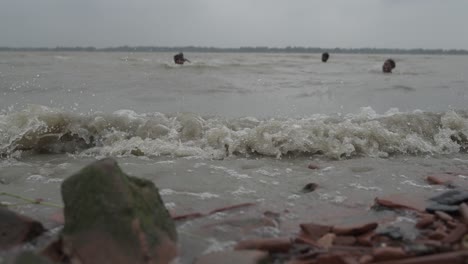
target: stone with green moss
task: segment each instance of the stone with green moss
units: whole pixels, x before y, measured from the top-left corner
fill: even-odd
[[[126,175],[120,168],[115,160],[108,158],[93,163],[65,180],[62,185],[62,195],[64,203],[65,224],[62,235],[64,242],[64,251],[72,257],[78,258],[84,263],[98,263],[105,260],[106,263],[140,263],[167,263],[176,255],[175,244],[177,237],[175,225],[161,198],[155,185],[150,181]]]

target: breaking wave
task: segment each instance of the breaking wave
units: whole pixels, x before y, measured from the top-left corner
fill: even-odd
[[[140,114],[130,110],[121,110],[111,113],[78,114],[42,106],[32,105],[21,111],[13,112],[0,112],[0,153],[2,157],[19,156],[24,152],[43,153],[69,153],[77,155],[105,156],[112,155],[160,156],[165,155],[181,157],[188,156],[207,158],[218,158],[257,155],[280,157],[287,155],[322,155],[333,159],[348,158],[359,156],[386,157],[397,154],[445,154],[463,151],[468,141],[468,116],[466,112],[452,111],[441,113],[420,112],[403,113],[393,109],[382,115],[378,115],[372,108],[362,108],[359,113],[342,116],[315,115],[305,118],[276,118],[260,120],[254,117],[230,119],[219,117],[204,117],[191,113],[177,113],[173,114],[151,113]]]

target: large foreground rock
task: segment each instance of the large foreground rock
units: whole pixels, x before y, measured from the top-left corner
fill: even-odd
[[[64,203],[65,224],[62,235],[64,252],[72,259],[84,264],[95,263],[167,263],[176,256],[176,247],[175,242],[177,238],[175,226],[154,184],[150,181],[129,176],[122,172],[115,160],[107,158],[91,164],[64,181],[62,185],[62,195]]]

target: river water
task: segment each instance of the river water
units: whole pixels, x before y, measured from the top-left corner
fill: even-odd
[[[398,221],[389,212],[369,210],[375,197],[393,194],[408,194],[426,198],[444,191],[446,187],[428,185],[425,176],[450,171],[459,185],[468,181],[468,156],[466,152],[468,129],[468,56],[391,55],[398,65],[392,74],[382,74],[381,65],[390,56],[378,55],[332,55],[328,63],[321,63],[319,54],[299,54],[185,53],[191,64],[174,65],[170,53],[0,52],[0,190],[61,205],[60,184],[65,178],[94,160],[109,156],[114,157],[128,174],[152,180],[159,188],[166,205],[173,214],[197,212],[206,213],[221,207],[252,202],[253,206],[218,213],[194,220],[178,222],[182,262],[189,262],[196,255],[231,247],[238,239],[292,235],[298,231],[298,223],[307,222],[348,223],[372,219]],[[53,227],[50,217],[58,209],[34,205],[19,205],[20,201],[4,196],[0,200],[10,204],[15,210],[34,217]],[[308,183],[318,183],[318,188],[309,194],[300,191]],[[307,167],[311,163],[320,168],[312,170]]]

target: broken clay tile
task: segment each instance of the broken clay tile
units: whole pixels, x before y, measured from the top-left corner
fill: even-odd
[[[287,238],[273,238],[269,239],[259,239],[245,240],[238,242],[234,249],[238,250],[258,250],[272,252],[288,252],[292,245],[291,239]]]
[[[442,264],[465,264],[468,257],[468,251],[462,250],[464,251],[449,252],[451,253],[436,254],[425,256],[410,258],[399,260],[395,260],[379,262],[373,262],[376,264]]]
[[[414,243],[424,244],[424,245],[433,247],[437,248],[442,246],[442,242],[440,241],[433,240],[427,239],[417,239],[419,240],[415,240]]]
[[[344,258],[347,257],[341,254],[325,254],[318,257],[317,256],[316,263],[319,264],[352,264]],[[357,264],[358,264],[358,262],[354,262]]]
[[[374,260],[376,261],[380,261],[391,260],[401,259],[407,256],[407,255],[403,249],[399,247],[378,247],[380,248],[375,248],[373,251]]]
[[[437,231],[431,232],[432,233],[428,234],[428,238],[430,239],[437,240],[443,240],[447,235],[446,233],[439,231],[435,230]]]
[[[312,223],[303,223],[305,224],[300,224],[300,226],[302,234],[314,240],[318,239],[324,235],[330,232],[332,228],[331,226],[323,225]]]
[[[350,246],[355,244],[357,240],[355,236],[336,236],[336,237],[333,244],[338,245]]]
[[[400,194],[396,194],[398,195],[392,195],[384,197],[379,197],[375,198],[375,203],[378,205],[391,208],[400,209],[408,209],[418,211],[423,213],[426,207],[426,201],[422,198],[417,197],[413,197],[406,195]]]
[[[198,212],[194,212],[194,213],[183,214],[179,215],[172,215],[171,218],[176,221],[183,220],[190,220],[196,218],[202,217],[206,215],[203,214]]]
[[[237,209],[246,207],[250,207],[255,205],[255,203],[240,203],[242,204],[237,204],[224,207],[215,209],[209,212],[208,215],[211,215],[219,212],[223,212],[225,211]]]
[[[374,259],[373,256],[369,255],[364,255],[360,257],[359,262],[359,263],[363,264],[367,264],[373,262]]]
[[[459,207],[460,214],[462,218],[462,222],[466,225],[468,225],[468,205],[465,203],[461,203]]]
[[[361,235],[370,231],[374,230],[378,227],[378,223],[372,222],[374,223],[367,223],[362,225],[356,226],[351,226],[345,227],[335,226],[332,228],[332,232],[338,235],[349,235],[356,236]]]
[[[450,231],[446,237],[442,240],[442,242],[451,244],[456,242],[458,241],[467,233],[468,229],[466,225],[461,223],[454,228],[454,229]]]
[[[447,227],[451,229],[455,228],[458,224],[459,222],[455,220],[451,220],[451,221],[446,222]]]
[[[51,215],[50,218],[50,220],[57,224],[62,225],[65,223],[65,218],[64,216],[63,209],[61,209]]]
[[[435,214],[437,217],[447,222],[448,221],[453,220],[453,217],[444,212],[440,211],[436,211]]]
[[[327,233],[318,240],[317,243],[320,247],[327,249],[331,247],[334,243],[334,241],[336,237],[336,235],[332,233]]]
[[[440,221],[436,221],[433,226],[434,226],[435,230],[437,231],[446,232],[447,230],[447,226],[445,225],[446,224]]]
[[[452,175],[444,174],[440,174],[436,175],[430,175],[426,177],[426,179],[429,184],[436,185],[445,185],[449,184],[453,182],[453,177]]]
[[[388,237],[384,235],[381,235],[377,234],[373,237],[372,241],[373,245],[378,245],[387,244],[391,242],[392,240]]]
[[[375,233],[373,230],[362,235],[357,237],[357,242],[359,245],[366,246],[371,246],[373,245],[372,240],[375,235]]]
[[[251,264],[263,263],[267,259],[268,255],[266,252],[254,250],[242,250],[238,251],[226,251],[210,253],[202,256],[198,257],[194,263],[195,264],[217,264],[221,263],[226,264],[236,264],[240,263]]]
[[[313,170],[321,168],[316,164],[312,163],[311,163],[308,165],[308,168]]]
[[[355,256],[357,255],[372,254],[372,248],[360,246],[345,246],[335,245],[328,249],[330,253],[331,252],[343,254],[353,255]]]
[[[427,227],[434,223],[435,219],[435,217],[433,214],[429,214],[423,213],[425,214],[421,214],[420,218],[416,224],[416,227],[420,229],[426,228]]]
[[[301,236],[294,238],[294,243],[301,244],[306,244],[316,248],[320,247],[319,246],[315,240],[312,240],[307,237]]]
[[[296,259],[292,259],[294,260],[291,260],[285,263],[286,264],[315,264],[318,263],[314,260],[308,259],[302,260]]]

